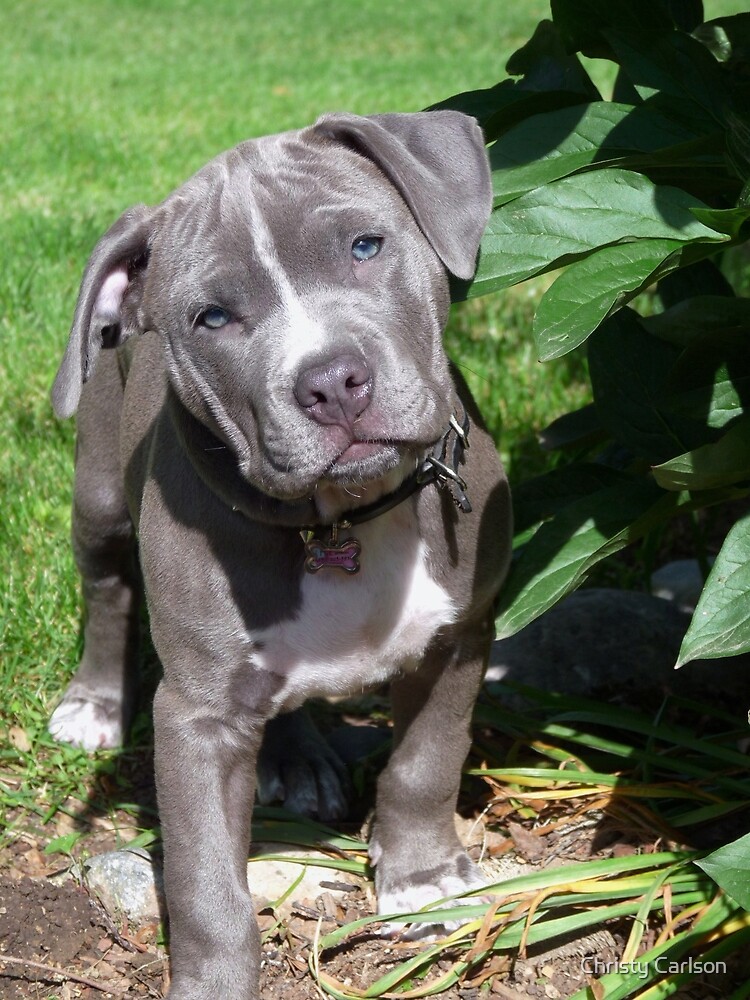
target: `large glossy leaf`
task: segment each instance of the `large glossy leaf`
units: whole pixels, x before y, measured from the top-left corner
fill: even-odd
[[[568,107],[544,114],[538,114],[507,131],[490,149],[495,205],[503,204],[532,189],[573,173],[593,164],[617,161],[632,155],[661,153],[663,157],[687,158],[682,150],[696,139],[696,132],[647,104],[636,106],[611,102],[600,101],[589,104]]]
[[[750,205],[745,205],[730,209],[703,209],[697,208],[693,210],[696,217],[706,225],[735,239],[741,236],[750,219]]]
[[[553,21],[545,19],[538,23],[531,38],[509,58],[505,68],[511,76],[523,77],[523,85],[526,90],[543,91],[562,90],[579,92],[593,99],[600,96],[596,87],[580,61],[567,47],[559,29]]]
[[[521,532],[538,523],[551,517],[564,507],[575,501],[599,492],[605,488],[621,484],[626,485],[632,480],[626,474],[601,464],[577,462],[523,482],[513,490],[514,524],[516,532]]]
[[[529,116],[545,113],[561,108],[588,102],[591,98],[588,94],[563,90],[541,91],[530,91],[519,82],[507,78],[491,88],[461,93],[431,106],[426,110],[447,109],[457,110],[477,118],[484,131],[486,141],[490,142]]]
[[[648,239],[605,247],[571,265],[553,284],[542,297],[534,319],[533,332],[539,360],[544,361],[562,356],[581,344],[608,315],[634,297],[664,274],[679,266],[682,244],[676,240],[652,240]]]
[[[715,658],[735,655],[750,650],[750,515],[745,515],[733,527],[727,536],[708,577],[680,651],[677,667],[694,659]]]
[[[603,169],[565,178],[530,192],[493,212],[483,238],[477,274],[465,293],[472,297],[509,286],[582,257],[603,246],[640,239],[676,239],[686,244],[696,241],[718,244],[729,238],[701,224],[690,210],[705,205],[678,188],[657,186],[640,174],[620,169]]]
[[[723,122],[731,100],[723,72],[711,53],[700,42],[688,35],[678,31],[645,35],[641,30],[629,28],[605,29],[603,33],[614,51],[620,64],[642,98],[647,99],[657,93],[676,97],[688,113],[707,116],[717,122]]]
[[[665,405],[679,418],[699,418],[706,427],[720,429],[736,419],[744,410],[750,397],[750,329],[725,329],[712,332],[691,341],[682,352],[669,375]],[[707,439],[693,442],[690,447],[707,443]]]
[[[750,480],[750,413],[731,424],[730,428],[718,441],[703,446],[653,468],[652,472],[657,483],[665,489],[698,491],[714,489]]]
[[[549,21],[541,21],[527,44],[511,56],[507,66],[508,74],[522,78],[518,80],[507,79],[488,89],[463,93],[432,106],[431,110],[437,108],[451,108],[472,115],[478,119],[484,130],[486,141],[490,142],[526,118],[557,109],[598,99],[600,95],[576,56],[566,50],[554,25]]]
[[[750,911],[750,833],[718,849],[701,860],[694,862],[707,874],[730,896],[745,909]]]
[[[647,32],[665,32],[672,29],[673,23],[666,5],[660,0],[610,0],[605,5],[599,0],[551,0],[551,8],[554,20],[571,50],[580,51],[589,56],[610,58],[612,53],[603,33],[604,29],[622,28]]]
[[[680,355],[679,350],[666,342],[649,335],[643,328],[636,313],[629,309],[623,309],[608,320],[588,339],[589,369],[598,413],[604,425],[615,439],[651,464],[659,464],[705,443],[712,438],[705,430],[704,401],[696,392],[695,402],[697,410],[685,407],[683,412],[675,411],[675,399],[670,398],[666,387]]]
[[[508,637],[528,624],[583,582],[594,565],[669,517],[679,504],[678,494],[664,492],[649,480],[633,479],[626,483],[607,488],[573,503],[563,509],[550,521],[542,525],[525,547],[512,569],[501,593],[496,628],[500,638]]]
[[[684,347],[709,334],[713,335],[730,331],[740,334],[744,330],[750,338],[750,300],[743,298],[724,295],[698,295],[684,299],[663,313],[641,318],[641,324],[649,333],[677,346]]]
[[[594,404],[590,403],[578,409],[562,415],[554,420],[538,434],[539,444],[546,451],[586,449],[605,439],[607,435]]]
[[[726,63],[733,59],[735,64],[747,66],[750,61],[750,13],[741,13],[717,18],[699,26],[693,33],[695,37],[705,45],[719,61]]]

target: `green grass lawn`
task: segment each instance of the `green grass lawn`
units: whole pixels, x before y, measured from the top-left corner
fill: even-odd
[[[35,749],[46,743],[45,722],[80,654],[78,588],[68,542],[74,427],[53,418],[47,394],[64,346],[82,269],[95,240],[127,206],[140,201],[157,202],[215,153],[249,136],[303,126],[325,111],[345,108],[359,113],[416,110],[463,90],[488,86],[504,75],[504,62],[546,12],[545,0],[528,0],[501,14],[491,0],[462,5],[424,0],[359,5],[346,0],[329,2],[176,0],[119,2],[111,0],[42,1],[5,6],[0,49],[3,143],[0,208],[4,238],[0,249],[0,480],[3,500],[0,543],[6,578],[0,592],[3,644],[0,665],[0,725],[19,728]],[[555,410],[548,397],[539,406],[538,378],[542,370],[534,359],[529,334],[534,299],[523,293],[461,308],[449,334],[450,349],[469,376],[495,430],[509,426],[502,445],[505,454],[524,452],[521,442]],[[13,785],[8,800],[45,810],[85,779],[88,764],[82,754],[64,750],[10,757],[26,779]],[[570,402],[562,386],[556,399],[560,413]]]

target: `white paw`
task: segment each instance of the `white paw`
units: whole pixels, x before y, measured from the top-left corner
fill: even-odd
[[[378,912],[382,914],[415,913],[446,897],[455,896],[486,887],[487,883],[475,866],[468,876],[445,875],[434,881],[403,887],[395,891],[380,893],[378,897]],[[470,920],[475,918],[468,916],[464,919],[456,918],[409,924],[405,922],[387,922],[382,925],[380,934],[390,936],[399,935],[411,940],[424,939],[451,932]],[[467,898],[453,899],[441,905],[440,909],[480,904],[487,901],[487,897],[474,895]]]
[[[57,740],[90,751],[102,748],[112,748],[120,745],[122,741],[122,728],[119,722],[102,706],[91,701],[76,697],[63,700],[53,713],[48,724],[49,733]]]

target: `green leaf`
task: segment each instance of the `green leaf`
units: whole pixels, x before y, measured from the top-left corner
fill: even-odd
[[[733,900],[750,912],[750,833],[718,849],[702,859],[694,863],[710,876]]]
[[[74,831],[52,839],[45,847],[43,851],[44,854],[62,853],[70,855],[74,846],[82,836],[81,831]]]
[[[701,425],[707,428],[721,429],[741,415],[750,396],[750,328],[735,328],[714,331],[690,342],[682,352],[669,375],[665,405],[677,418],[686,417],[699,420]],[[693,439],[685,450],[718,438],[718,433]]]
[[[611,0],[605,5],[599,0],[550,0],[554,22],[559,28],[570,50],[584,52],[587,56],[611,58],[612,53],[604,33],[607,28],[624,28],[643,32],[666,32],[672,29],[673,23],[665,6],[660,0]]]
[[[517,534],[538,523],[551,517],[568,504],[610,487],[631,482],[630,478],[623,473],[601,464],[579,462],[559,468],[545,474],[520,483],[513,491],[514,527]]]
[[[565,355],[585,341],[604,319],[663,275],[679,266],[682,244],[676,240],[644,240],[605,247],[569,266],[542,297],[534,318],[533,333],[540,362]]]
[[[731,103],[725,75],[713,56],[699,41],[679,31],[646,35],[638,28],[627,27],[623,29],[605,29],[603,33],[613,49],[620,64],[642,98],[647,99],[657,93],[677,98],[682,105],[698,116],[723,123],[727,109]]]
[[[707,226],[734,239],[740,238],[741,232],[750,219],[750,206],[746,205],[730,209],[723,209],[693,208],[693,213],[697,219]]]
[[[693,417],[675,415],[668,410],[666,388],[667,380],[679,356],[678,349],[644,332],[636,313],[629,309],[623,309],[608,320],[588,340],[589,369],[597,410],[604,425],[618,442],[653,464],[663,462],[705,441],[693,439],[697,436]]]
[[[725,540],[707,580],[681,648],[677,663],[678,667],[694,659],[715,658],[736,655],[750,650],[750,515],[745,515],[732,527]]]
[[[608,488],[570,504],[537,531],[513,566],[500,596],[496,626],[499,638],[506,638],[523,628],[583,582],[594,565],[669,517],[678,505],[678,494],[664,492],[649,480],[633,479],[627,483]]]
[[[656,154],[678,156],[684,145],[696,139],[696,133],[648,104],[636,106],[611,102],[600,101],[589,104],[563,108],[544,114],[538,114],[507,131],[490,149],[489,153],[493,174],[493,188],[496,205],[503,204],[526,192],[594,164],[616,161],[635,154]]]
[[[505,67],[510,76],[522,76],[524,89],[536,91],[551,91],[558,90],[578,92],[590,98],[596,98],[600,96],[590,77],[577,57],[568,50],[558,28],[552,21],[545,19],[538,23],[530,40],[512,54]]]
[[[545,451],[580,449],[588,448],[604,439],[606,434],[595,406],[591,403],[561,416],[553,421],[538,434],[539,443]]]
[[[145,848],[154,844],[158,839],[157,833],[153,830],[146,829],[127,842],[125,846],[127,850],[132,850],[136,848]]]
[[[709,49],[717,60],[726,63],[733,62],[735,69],[741,66],[744,70],[750,60],[750,13],[741,13],[711,20],[697,27],[692,35]]]
[[[701,295],[685,299],[663,313],[641,319],[641,325],[651,334],[679,347],[683,347],[708,334],[713,335],[720,332],[750,330],[750,299],[720,295]]]
[[[750,479],[750,414],[746,414],[731,425],[730,429],[717,441],[681,455],[652,469],[655,480],[662,488],[670,490],[708,490],[730,485]]]
[[[447,108],[461,111],[477,118],[484,131],[486,141],[489,143],[520,122],[532,116],[601,98],[599,93],[578,59],[567,51],[554,25],[547,19],[538,24],[530,41],[510,57],[506,69],[511,76],[521,76],[520,80],[503,80],[492,88],[462,93],[432,106],[428,110]]]
[[[599,247],[642,239],[674,239],[686,244],[695,241],[720,244],[728,238],[701,224],[690,211],[694,207],[705,207],[697,199],[677,188],[655,185],[641,174],[619,169],[603,169],[565,178],[528,193],[493,212],[483,238],[477,274],[467,293],[474,296],[509,286],[587,255]]]
[[[537,92],[526,89],[523,84],[506,78],[491,88],[462,93],[431,106],[426,110],[448,109],[457,110],[477,118],[484,131],[486,141],[491,142],[507,130],[530,116],[589,101],[591,95],[567,91],[557,90],[546,92]]]

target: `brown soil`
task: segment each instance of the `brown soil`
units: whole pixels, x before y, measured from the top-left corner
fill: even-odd
[[[167,953],[158,942],[159,928],[154,924],[137,930],[113,923],[107,913],[75,881],[51,881],[59,877],[28,831],[3,855],[6,873],[0,879],[0,999],[5,1000],[96,1000],[107,997],[164,997],[169,984]],[[368,887],[354,886],[337,902],[328,891],[316,899],[296,900],[290,918],[279,928],[271,911],[261,911],[258,922],[264,935],[261,1000],[321,1000],[309,967],[317,938],[339,925],[373,913]],[[582,960],[588,953],[601,962],[616,962],[624,945],[627,928],[616,925],[589,938],[560,945],[555,951],[521,960],[499,954],[490,965],[474,971],[474,979],[439,994],[442,1000],[471,1000],[526,997],[567,998],[588,983]],[[509,839],[485,831],[485,846],[500,859],[511,857],[532,871],[541,866],[635,852],[660,847],[598,813],[541,828],[508,818]],[[376,924],[320,956],[320,971],[331,983],[363,989],[406,958],[417,954],[421,946],[378,937]],[[750,961],[742,955],[731,963],[726,977],[709,976],[674,995],[681,1000],[725,998],[750,977]],[[448,955],[429,975],[435,977],[451,968]],[[105,849],[108,838],[100,831],[91,835]],[[128,819],[122,816],[121,838]]]

